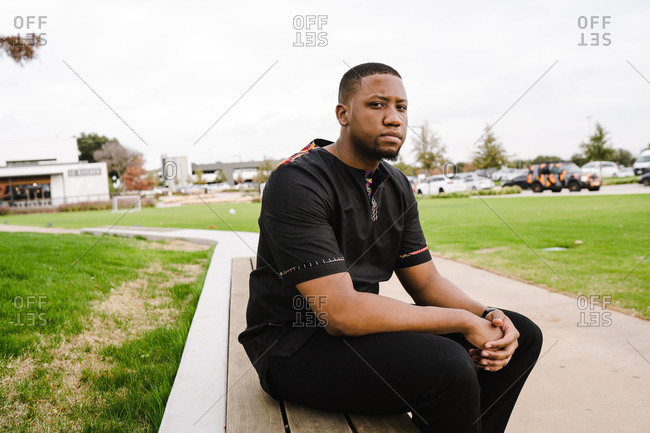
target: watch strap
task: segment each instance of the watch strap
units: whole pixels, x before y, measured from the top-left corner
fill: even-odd
[[[486,318],[486,317],[489,313],[493,311],[498,310],[498,308],[494,307],[489,307],[487,308],[486,308],[484,312],[483,312],[481,316],[482,318]]]

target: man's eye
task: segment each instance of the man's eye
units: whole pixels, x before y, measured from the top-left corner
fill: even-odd
[[[407,106],[405,105],[399,105],[397,108],[401,111],[405,111],[407,110]]]
[[[383,103],[379,102],[373,102],[372,101],[371,106],[376,107],[382,107],[383,105]]]

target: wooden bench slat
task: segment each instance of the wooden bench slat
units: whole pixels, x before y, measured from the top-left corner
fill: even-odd
[[[246,328],[245,315],[249,293],[248,288],[249,275],[252,269],[250,258],[235,258],[232,263],[229,345],[227,410],[226,419],[226,431],[230,433],[266,432],[273,433],[285,433],[280,404],[261,389],[258,377],[242,346],[237,340],[238,334]]]
[[[348,433],[352,433],[344,414],[340,413],[323,411],[307,407],[296,403],[285,401],[284,404],[291,433],[321,433],[325,432]]]
[[[374,433],[378,432],[387,433],[419,433],[419,431],[412,422],[410,417],[406,414],[389,416],[367,416],[363,415],[349,414],[351,421],[358,433]]]
[[[254,266],[253,258],[235,258],[232,262],[228,371],[228,387],[226,429],[228,433],[253,432],[286,433],[280,404],[261,389],[257,375],[244,350],[237,340],[238,334],[246,328],[245,313],[249,294],[248,287],[249,275]],[[344,414],[318,410],[296,403],[284,401],[284,405],[291,433],[353,433]],[[367,416],[350,414],[349,417],[358,433],[388,433],[409,432],[418,433],[407,414],[391,416]]]

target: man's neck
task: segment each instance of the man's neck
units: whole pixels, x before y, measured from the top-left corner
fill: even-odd
[[[381,161],[373,159],[369,159],[358,154],[353,147],[350,142],[343,137],[339,137],[336,142],[326,147],[327,150],[347,165],[362,170],[374,172],[378,167]]]

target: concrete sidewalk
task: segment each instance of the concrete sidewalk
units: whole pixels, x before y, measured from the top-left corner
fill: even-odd
[[[507,433],[578,432],[601,433],[620,432],[650,432],[650,322],[598,306],[591,307],[573,297],[553,292],[442,258],[433,258],[440,272],[474,298],[486,304],[520,312],[535,321],[543,331],[545,340],[541,356],[522,392],[508,427]],[[186,371],[207,367],[205,360],[196,357],[203,339],[225,338],[226,329],[215,333],[215,311],[221,311],[228,301],[220,291],[229,286],[231,257],[252,256],[257,243],[257,235],[253,233],[222,232],[210,230],[154,229],[134,227],[113,227],[109,234],[138,235],[153,239],[177,238],[218,244],[209,271],[181,364]],[[205,401],[195,389],[197,377],[184,378],[179,370],[169,403],[178,405],[171,414],[166,412],[163,424],[186,417],[197,410],[204,411]],[[381,285],[381,294],[408,302],[413,302],[394,277]],[[218,421],[226,403],[221,399],[200,424]],[[226,361],[216,353],[210,353],[212,367]],[[98,234],[105,232],[106,228],[81,230]],[[0,231],[9,231],[12,226],[0,225]],[[54,232],[52,228],[37,231]],[[199,377],[205,379],[205,369]],[[216,389],[205,391],[214,394]],[[33,231],[26,228],[19,231]]]
[[[440,258],[434,258],[434,262],[441,273],[474,298],[486,304],[516,311],[527,316],[541,327],[545,339],[540,358],[523,389],[508,426],[507,433],[578,432],[600,433],[623,432],[650,432],[650,322],[611,310],[603,310],[600,306],[590,307],[572,297],[520,282],[463,264]],[[408,302],[413,302],[394,276],[390,281],[381,284],[380,293]]]

